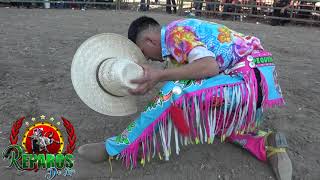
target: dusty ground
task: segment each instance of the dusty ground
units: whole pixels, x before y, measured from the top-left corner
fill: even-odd
[[[76,11],[68,10],[8,9],[0,8],[0,151],[7,145],[11,125],[14,120],[23,115],[31,116],[38,116],[42,114],[58,116],[63,115],[72,121],[76,129],[78,137],[78,145],[90,142],[102,141],[107,137],[120,133],[123,129],[137,114],[129,117],[117,118],[101,115],[88,108],[77,96],[72,86],[70,76],[70,67],[73,56],[78,46],[87,38],[98,33],[107,32],[119,33],[125,35],[130,22],[141,14],[129,12],[99,11]],[[319,179],[320,175],[320,128],[318,107],[320,106],[319,98],[320,88],[320,50],[320,30],[312,27],[274,27],[267,25],[248,24],[228,21],[223,23],[235,30],[260,37],[265,47],[273,53],[277,64],[282,87],[287,104],[286,108],[276,109],[268,112],[264,126],[282,131],[287,135],[290,146],[289,154],[293,162],[293,176],[295,180],[308,179]],[[154,160],[144,168],[139,168],[132,171],[127,171],[117,162],[113,163],[114,173],[110,174],[108,164],[90,164],[78,158],[76,152],[76,174],[71,178],[76,179],[240,179],[256,180],[261,179],[275,179],[267,164],[261,163],[245,151],[231,144],[222,144],[217,142],[213,145],[202,145],[185,147],[180,156],[173,156],[169,162]],[[26,172],[20,173],[13,169],[7,169],[8,162],[0,160],[0,179],[44,179],[44,172]],[[166,23],[179,17],[160,14],[150,14],[162,23]],[[146,104],[146,101],[141,101],[139,108]],[[150,99],[153,93],[150,93],[146,99]]]

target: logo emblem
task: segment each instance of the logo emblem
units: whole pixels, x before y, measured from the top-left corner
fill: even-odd
[[[2,155],[3,159],[9,160],[9,167],[15,167],[16,169],[21,171],[26,170],[30,171],[33,170],[36,172],[41,169],[44,169],[48,172],[45,176],[46,179],[52,179],[58,175],[71,176],[76,171],[72,168],[74,165],[73,151],[75,150],[76,136],[72,123],[62,116],[60,120],[56,120],[52,117],[48,119],[43,115],[42,115],[37,119],[32,116],[31,121],[27,121],[25,117],[20,118],[13,123],[11,130],[8,147],[3,150]]]

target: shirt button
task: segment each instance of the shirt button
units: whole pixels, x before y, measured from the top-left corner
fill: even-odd
[[[249,67],[254,68],[256,66],[254,62],[250,62],[249,65]]]
[[[250,63],[251,62],[253,61],[253,57],[249,55],[248,57],[247,55],[247,59]]]
[[[172,90],[172,92],[176,95],[180,95],[182,91],[182,90],[179,86],[175,86]]]

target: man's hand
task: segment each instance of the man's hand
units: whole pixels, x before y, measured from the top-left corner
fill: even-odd
[[[141,95],[145,94],[157,84],[160,80],[161,70],[153,68],[149,66],[145,65],[140,65],[143,67],[144,71],[144,75],[142,78],[136,79],[131,80],[131,83],[135,83],[139,85],[138,86],[136,89],[130,89],[129,92],[133,95]]]
[[[216,61],[213,57],[204,57],[193,62],[189,64],[184,65],[180,67],[162,70],[152,68],[146,65],[141,65],[144,70],[144,76],[139,79],[135,79],[130,82],[134,83],[139,84],[137,88],[129,90],[130,93],[134,95],[142,95],[146,93],[155,86],[158,82],[165,81],[169,81],[190,79],[199,79],[211,77],[219,73],[219,69],[218,65]]]

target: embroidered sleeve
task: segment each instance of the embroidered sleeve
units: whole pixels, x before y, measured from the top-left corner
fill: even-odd
[[[198,46],[205,46],[203,45],[205,44],[200,41],[199,40],[194,32],[191,27],[185,26],[175,26],[169,30],[167,35],[166,36],[166,41],[167,47],[171,54],[174,58],[179,64],[187,64],[188,62],[188,56],[192,49]]]
[[[215,58],[215,57],[214,53],[209,50],[205,47],[201,46],[198,46],[194,48],[189,52],[188,57],[188,62],[191,63],[196,60],[199,59],[206,57],[211,57]]]

